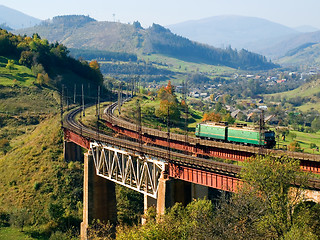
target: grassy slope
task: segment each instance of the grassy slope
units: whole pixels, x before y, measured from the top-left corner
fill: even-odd
[[[4,57],[0,57],[0,79],[1,85],[8,86],[12,86],[15,82],[17,85],[24,86],[30,86],[35,79],[35,77],[31,70],[24,66],[19,65],[16,61],[13,68],[15,69],[10,70],[6,68],[9,59]]]
[[[266,97],[270,97],[272,96],[276,99],[280,99],[284,98],[288,99],[298,97],[298,96],[303,97],[310,97],[316,101],[315,103],[309,102],[302,105],[297,108],[303,111],[311,110],[309,109],[313,108],[316,110],[320,111],[319,99],[312,95],[319,93],[320,91],[320,79],[306,83],[298,88],[291,91],[279,93],[274,94],[266,95]]]
[[[286,56],[278,60],[277,63],[281,64],[282,65],[312,65],[320,65],[320,44],[315,44],[304,49],[291,56]]]
[[[43,202],[44,198],[49,197],[53,194],[48,188],[53,188],[54,182],[50,183],[47,179],[52,179],[54,175],[52,169],[54,164],[49,164],[52,162],[56,162],[57,166],[62,161],[61,146],[61,139],[59,135],[59,126],[56,116],[40,123],[34,130],[29,133],[17,137],[12,145],[12,150],[4,156],[0,157],[0,173],[2,177],[0,180],[2,188],[0,193],[1,205],[6,208],[34,206],[41,207],[39,210],[43,210],[45,206],[41,206],[39,202]],[[41,183],[40,191],[35,191],[34,186],[36,182]],[[41,193],[46,193],[45,196],[40,197]]]
[[[13,240],[31,240],[36,238],[33,238],[20,231],[19,229],[6,227],[7,228],[0,228],[0,239]]]
[[[164,63],[168,66],[162,66],[158,65],[155,67],[167,69],[171,71],[176,73],[170,81],[175,85],[180,85],[184,80],[186,83],[187,74],[202,73],[206,73],[212,77],[216,77],[228,75],[232,75],[236,70],[232,68],[224,66],[217,66],[200,63],[189,62],[170,57],[158,54],[144,55],[140,53],[139,57],[147,62],[150,61],[158,63]]]
[[[154,54],[150,55],[140,55],[141,58],[147,61],[161,62],[166,63],[169,67],[170,70],[183,73],[188,72],[198,72],[196,71],[204,72],[220,74],[229,73],[229,74],[235,71],[235,69],[229,67],[223,66],[217,66],[206,64],[200,63],[188,62],[174,58],[158,54]]]
[[[0,208],[9,213],[17,209],[26,208],[30,213],[31,223],[38,225],[38,231],[50,231],[54,226],[50,221],[48,210],[49,203],[59,204],[65,210],[64,217],[71,216],[75,218],[80,218],[79,209],[82,197],[82,167],[80,163],[73,163],[69,164],[63,161],[62,133],[60,129],[59,102],[59,96],[55,91],[43,88],[38,88],[32,84],[34,77],[26,82],[27,87],[19,84],[13,87],[12,84],[6,84],[11,78],[8,77],[4,78],[0,78],[0,120],[2,119],[0,131],[0,139],[8,139],[10,144],[10,150],[5,154],[0,150]],[[9,235],[14,239],[18,239],[15,229],[1,229],[0,236],[6,236],[6,239],[10,239]],[[21,70],[19,66],[16,73],[11,72],[12,76],[23,74],[31,70],[26,68]],[[7,71],[0,64],[0,73]],[[72,77],[77,78],[74,74]],[[21,237],[20,239],[28,239]]]
[[[153,116],[149,116],[145,114],[147,108],[153,107],[157,110],[159,108],[160,104],[160,100],[158,99],[153,99],[153,97],[148,96],[144,96],[143,101],[141,104],[142,114],[142,124],[149,127],[156,128],[160,128],[164,131],[168,130],[167,129],[167,126],[165,122],[160,122],[156,120]],[[189,109],[189,114],[188,127],[189,135],[194,135],[194,130],[197,123],[201,122],[202,117],[201,113],[198,112],[193,110],[194,109]],[[132,111],[131,109],[135,108],[135,100],[132,100],[127,102],[121,107],[122,117],[124,117],[128,120],[131,120],[131,122],[135,122],[136,120],[132,118]],[[184,127],[184,115],[182,112],[181,117],[181,124],[180,122],[181,127],[180,128],[176,127],[175,128],[171,127],[171,132],[179,133],[181,134],[185,134],[185,132],[182,128]],[[114,111],[115,115],[117,115],[119,111]],[[140,100],[142,99],[141,97]]]
[[[290,129],[290,133],[292,133],[296,134],[296,138],[292,138],[292,135],[288,134],[290,135],[283,141],[280,137],[279,142],[279,147],[283,149],[284,145],[288,146],[292,141],[297,141],[300,145],[301,149],[303,149],[305,153],[309,153],[320,154],[320,152],[318,152],[314,149],[311,149],[310,147],[310,143],[313,143],[320,147],[320,132],[314,133],[305,133],[297,131],[291,130]],[[277,145],[278,147],[278,143],[277,141]]]

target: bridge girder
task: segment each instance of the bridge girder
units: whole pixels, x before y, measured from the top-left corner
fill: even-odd
[[[159,185],[159,179],[162,173],[166,168],[166,162],[141,154],[129,152],[112,146],[95,142],[91,142],[90,147],[94,160],[97,175],[144,194],[156,199]]]

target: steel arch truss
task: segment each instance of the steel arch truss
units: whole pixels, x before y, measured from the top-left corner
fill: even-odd
[[[156,199],[161,174],[165,169],[165,162],[154,159],[144,155],[143,156],[136,153],[132,153],[109,146],[91,142],[90,147],[93,157],[97,175],[124,186],[145,194]]]

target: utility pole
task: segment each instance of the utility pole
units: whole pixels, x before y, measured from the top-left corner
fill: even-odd
[[[76,84],[74,84],[74,97],[73,102],[75,105],[76,101]]]
[[[119,83],[118,96],[118,111],[120,116],[121,112],[121,108],[122,100],[122,95],[121,97],[122,93],[121,91],[122,89],[121,82]]]
[[[184,82],[182,82],[183,86],[183,98],[185,105],[185,141],[186,147],[187,149],[188,137],[188,114],[189,116],[187,101],[187,82],[182,81]]]
[[[83,116],[85,116],[85,112],[84,101],[84,92],[83,83],[82,85],[82,106]]]
[[[100,86],[98,86],[98,101],[97,99],[98,105],[98,121],[100,118]]]
[[[262,135],[264,132],[265,127],[264,124],[265,126],[264,117],[264,111],[265,110],[261,109],[260,117],[259,126],[259,145],[261,146],[263,139],[262,140]]]
[[[61,129],[63,126],[63,96],[64,92],[63,88],[64,90],[64,86],[62,83],[60,98],[60,110],[61,124]]]
[[[68,89],[66,86],[66,101],[67,107],[67,111],[69,111],[69,104],[68,93]]]
[[[141,110],[141,106],[139,100],[137,100],[137,106],[136,104],[137,110],[137,129],[138,135],[139,147],[141,153],[142,151],[142,121]]]
[[[131,97],[133,97],[134,85],[134,77],[132,77],[131,80]]]
[[[100,86],[98,86],[97,97],[96,113],[97,119],[97,138],[99,142],[100,134],[99,124],[100,114]]]
[[[168,154],[168,160],[170,160],[170,153],[171,155],[170,150],[170,117],[169,106],[168,104],[167,111],[167,142],[168,150],[167,148]]]

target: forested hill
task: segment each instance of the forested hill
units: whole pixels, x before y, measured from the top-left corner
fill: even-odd
[[[168,55],[180,59],[205,63],[215,65],[223,65],[236,68],[247,69],[267,69],[276,67],[276,65],[270,62],[263,56],[243,49],[239,51],[235,50],[230,47],[225,49],[217,48],[191,41],[188,39],[174,34],[169,30],[157,24],[153,24],[151,28],[147,29],[147,35],[145,42],[144,50],[148,53],[158,53]]]
[[[35,27],[17,31],[20,34],[26,34],[30,36],[35,32],[52,42],[58,41],[68,47],[82,49],[90,49],[121,52],[152,54],[154,53],[166,55],[183,60],[210,64],[215,65],[221,65],[244,69],[267,69],[276,67],[276,65],[267,61],[265,57],[245,50],[222,49],[212,47],[194,42],[172,33],[171,31],[159,25],[155,24],[151,27],[147,29],[143,29],[138,21],[131,24],[124,24],[116,22],[100,22],[85,16],[69,15],[71,16],[62,16],[56,17],[49,21],[46,21]]]
[[[33,34],[32,37],[26,37],[19,35],[15,35],[5,30],[0,29],[0,56],[6,57],[10,59],[13,59],[11,68],[13,69],[15,64],[24,66],[32,70],[35,77],[37,77],[37,84],[41,85],[45,85],[56,88],[60,88],[62,84],[73,86],[74,83],[82,84],[88,81],[93,85],[102,85],[103,77],[98,67],[93,64],[95,63],[90,63],[83,61],[79,61],[69,56],[69,50],[64,45],[57,43],[49,43],[48,40],[42,38],[37,34]]]

